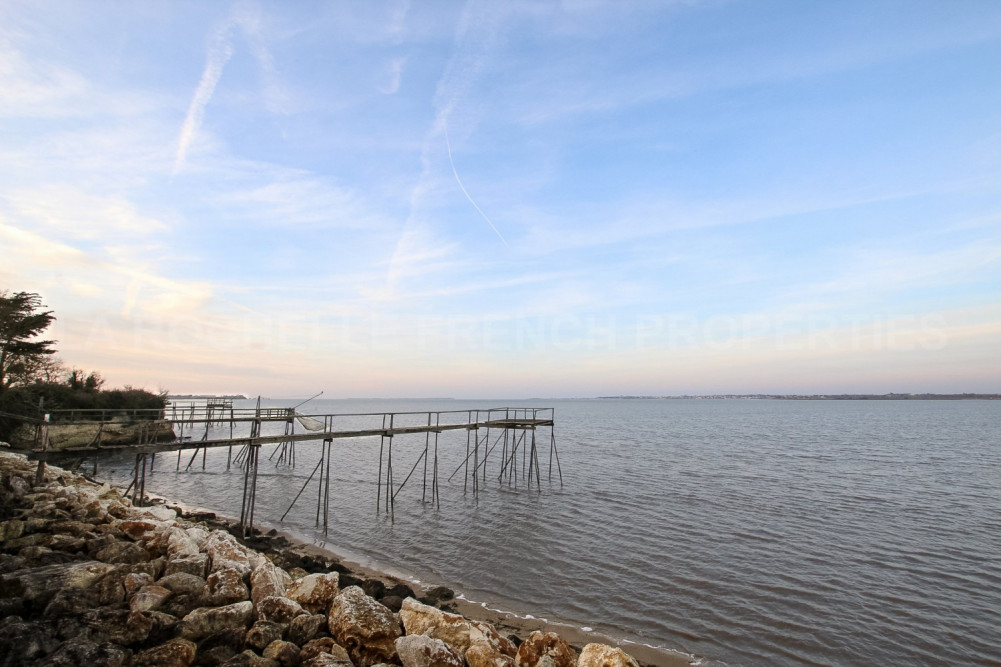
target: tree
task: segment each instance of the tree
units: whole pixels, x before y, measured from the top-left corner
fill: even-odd
[[[48,328],[55,319],[51,311],[43,311],[44,306],[39,295],[34,293],[20,292],[11,293],[3,289],[0,293],[0,394],[12,386],[31,383],[41,361],[56,352],[51,348],[56,341],[35,339]]]
[[[66,384],[75,390],[98,391],[103,385],[105,381],[97,371],[93,371],[86,375],[84,371],[77,369],[72,369],[66,379]]]

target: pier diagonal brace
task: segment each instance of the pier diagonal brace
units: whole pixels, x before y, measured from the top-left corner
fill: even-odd
[[[240,520],[240,527],[244,538],[253,531],[254,508],[256,499],[256,491],[259,451],[261,444],[252,442],[248,447]]]
[[[145,504],[145,489],[147,458],[147,453],[137,453],[133,470],[133,480],[126,489],[123,495],[128,498],[130,491],[132,494],[131,502],[133,506],[140,507]]]
[[[554,455],[556,461],[558,474],[561,488],[563,485],[562,471],[561,469],[554,431],[554,427],[551,427],[551,445],[550,450],[549,473],[549,481],[552,481],[552,466]]]
[[[279,521],[284,520],[299,499],[319,470],[320,475],[318,485],[318,490],[316,516],[316,525],[319,527],[321,511],[323,516],[324,533],[328,530],[329,514],[330,459],[331,461],[332,439],[327,438],[323,442],[321,448],[321,458]]]

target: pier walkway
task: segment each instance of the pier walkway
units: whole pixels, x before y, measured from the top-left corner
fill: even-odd
[[[542,475],[539,450],[549,445],[547,480],[552,483],[554,470],[562,486],[562,474],[554,431],[554,408],[516,407],[442,411],[329,414],[301,414],[294,408],[259,407],[253,408],[234,408],[231,401],[208,401],[203,403],[169,404],[163,411],[133,411],[124,416],[81,410],[49,413],[53,421],[32,420],[36,423],[36,446],[29,456],[39,460],[40,471],[47,461],[92,461],[96,475],[99,457],[113,452],[135,454],[133,480],[126,492],[136,505],[145,502],[147,474],[153,472],[157,456],[177,451],[177,471],[182,471],[182,451],[192,452],[183,470],[190,470],[201,452],[201,469],[205,468],[208,449],[227,448],[226,469],[236,466],[244,473],[241,524],[245,533],[252,529],[261,447],[274,445],[267,459],[278,465],[295,466],[297,454],[318,457],[314,469],[281,518],[285,518],[315,479],[317,490],[316,525],[328,526],[330,500],[330,470],[335,454],[334,441],[379,438],[376,511],[395,517],[395,498],[423,463],[423,501],[440,508],[439,435],[448,432],[466,432],[464,458],[447,480],[463,472],[463,490],[476,496],[487,479],[487,461],[493,462],[498,482],[517,489],[520,477],[525,487],[541,489]],[[138,442],[127,444],[102,442],[106,424],[121,424],[123,419],[137,425],[168,422],[175,435],[174,440],[157,442],[150,434],[164,429],[138,428]],[[393,438],[407,436],[411,439],[424,435],[423,448],[401,484],[394,478]],[[53,428],[97,424],[94,440],[85,446],[50,447],[49,430]],[[455,448],[454,436],[447,444]]]

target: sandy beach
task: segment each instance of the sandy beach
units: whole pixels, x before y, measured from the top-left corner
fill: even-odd
[[[444,586],[428,587],[340,558],[328,544],[321,548],[265,526],[242,539],[233,520],[205,508],[187,507],[156,496],[136,508],[115,488],[49,465],[40,481],[35,478],[37,465],[18,453],[0,452],[0,524],[2,543],[0,558],[0,643],[6,664],[149,664],[372,665],[377,664],[428,665],[596,667],[600,665],[687,665],[692,659],[632,643],[617,648],[612,640],[580,628],[501,612],[470,601]]]

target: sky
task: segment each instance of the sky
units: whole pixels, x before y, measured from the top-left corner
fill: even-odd
[[[1001,377],[1001,2],[786,1],[260,2],[65,2],[4,0],[0,5],[0,289],[39,293],[58,319],[50,331],[65,365],[101,372],[110,384],[186,393],[348,397],[565,397],[739,393],[999,392]]]

